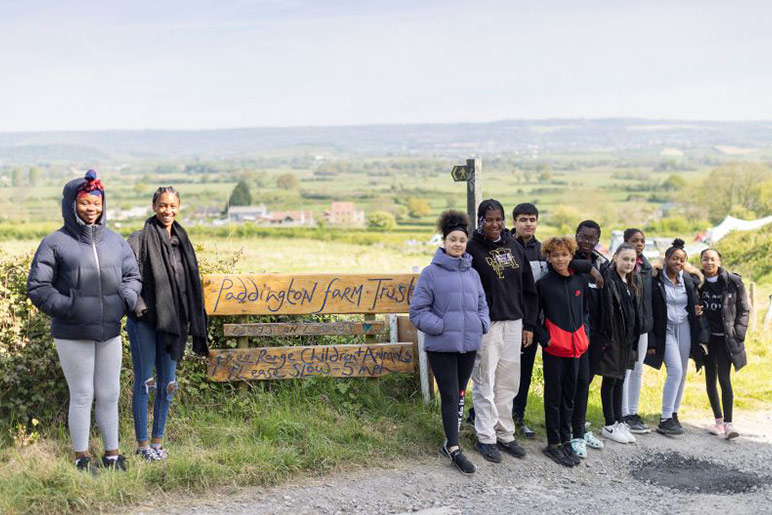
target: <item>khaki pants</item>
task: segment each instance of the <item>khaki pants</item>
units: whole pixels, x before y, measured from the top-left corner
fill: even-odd
[[[481,347],[477,353],[472,377],[474,385],[473,392],[473,400],[475,411],[475,428],[478,440],[485,444],[495,444],[497,440],[507,442],[514,440],[515,427],[512,415],[513,400],[518,392],[520,380],[520,362],[522,339],[522,320],[514,321],[493,321],[487,334],[483,335]]]

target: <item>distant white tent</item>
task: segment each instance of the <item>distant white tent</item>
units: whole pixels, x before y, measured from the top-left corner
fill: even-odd
[[[772,216],[769,216],[755,220],[743,220],[731,216],[727,216],[719,225],[707,230],[705,240],[714,244],[723,238],[729,233],[736,230],[741,231],[755,230],[768,224],[772,223]]]

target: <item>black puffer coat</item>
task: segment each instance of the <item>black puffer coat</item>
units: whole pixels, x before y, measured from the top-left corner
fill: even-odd
[[[642,286],[640,276],[635,271],[630,275],[632,289],[635,296],[633,304],[634,312],[632,319],[626,319],[622,305],[623,287],[617,273],[610,265],[605,265],[602,270],[605,283],[604,288],[599,291],[599,314],[597,331],[593,330],[594,335],[591,341],[589,358],[591,370],[593,374],[616,379],[624,379],[626,370],[634,367],[637,356],[637,348],[628,337],[628,324],[633,324],[632,333],[637,343],[637,337],[640,333],[642,316],[641,307]]]
[[[638,272],[640,277],[642,286],[641,305],[642,320],[641,329],[641,334],[649,333],[653,328],[652,293],[652,265],[645,256],[640,256],[641,260],[641,266]]]
[[[106,217],[106,203],[100,219],[92,226],[87,225],[76,215],[75,202],[78,189],[86,179],[75,179],[66,184],[63,191],[62,210],[64,226],[42,240],[33,259],[27,282],[28,297],[40,310],[52,317],[51,334],[54,338],[104,341],[119,335],[122,317],[134,307],[141,289],[141,280],[136,260],[129,246],[121,236],[105,227]]]
[[[747,364],[744,342],[749,321],[750,305],[746,291],[740,275],[729,272],[723,268],[719,268],[718,280],[723,289],[721,314],[723,320],[725,340],[727,351],[736,371],[740,369]],[[699,342],[707,344],[710,338],[709,324],[705,324],[701,332]],[[701,295],[702,284],[699,289]]]
[[[655,354],[647,354],[644,362],[656,369],[660,369],[664,359],[668,318],[665,287],[663,282],[665,273],[661,266],[653,266],[652,281],[652,308],[654,323],[653,329],[649,336],[648,343],[648,350],[655,349]],[[687,303],[688,319],[690,325],[691,341],[690,357],[694,360],[698,370],[702,367],[702,360],[703,354],[699,344],[701,335],[704,329],[705,317],[700,317],[696,315],[695,307],[698,303],[697,290],[701,282],[701,273],[689,264],[684,269],[683,278],[688,297]]]

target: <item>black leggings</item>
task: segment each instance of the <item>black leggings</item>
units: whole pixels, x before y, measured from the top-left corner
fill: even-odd
[[[609,426],[622,420],[622,411],[623,379],[619,379],[604,377],[602,381],[601,392],[602,407],[606,425]]]
[[[452,352],[435,352],[427,351],[428,360],[438,385],[441,399],[441,414],[448,447],[459,446],[458,436],[464,408],[465,392],[475,363],[476,351],[464,353]]]
[[[733,398],[733,391],[730,374],[731,370],[731,360],[728,354],[724,337],[711,335],[708,347],[708,355],[704,358],[706,385],[707,393],[715,418],[722,418],[722,403],[723,405],[723,418],[725,422],[732,422]],[[721,388],[721,400],[720,402],[716,384],[717,377]]]

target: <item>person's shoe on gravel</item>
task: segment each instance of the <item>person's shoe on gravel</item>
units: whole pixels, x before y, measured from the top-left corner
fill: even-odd
[[[725,432],[725,437],[728,441],[729,440],[736,438],[740,435],[739,434],[731,422],[728,422],[724,424]]]
[[[558,443],[554,445],[549,445],[542,450],[543,454],[556,463],[563,466],[568,467],[573,467],[573,462],[564,452],[562,448]]]
[[[502,459],[501,454],[498,449],[496,444],[487,444],[477,441],[475,447],[482,455],[485,460],[495,463],[501,463]]]
[[[581,459],[587,459],[587,453],[586,442],[584,439],[576,438],[571,440],[571,445],[575,454]]]
[[[584,436],[584,439],[587,446],[594,449],[603,449],[604,443],[596,437],[594,435],[591,431],[587,431]]]
[[[670,436],[679,435],[683,434],[683,429],[678,426],[672,418],[668,418],[668,419],[660,421],[657,427],[657,431],[662,434]]]
[[[676,425],[679,429],[683,430],[683,427],[678,418],[678,413],[674,412],[673,414],[672,412],[672,419]]]
[[[708,432],[713,435],[718,436],[725,436],[725,425],[722,419],[716,419],[715,424],[708,427]]]
[[[604,426],[601,432],[601,436],[607,439],[621,444],[625,444],[629,443],[628,438],[623,429],[619,427],[619,423],[615,423],[612,425],[608,425]]]
[[[578,466],[581,462],[580,457],[574,452],[572,447],[571,442],[566,442],[561,445],[562,449],[565,454],[571,461],[573,466]]]
[[[451,457],[451,453],[448,449],[447,446],[447,442],[445,442],[441,447],[439,451],[440,455],[449,459],[453,459]]]
[[[627,417],[625,421],[628,426],[631,433],[636,434],[646,434],[651,431],[649,427],[645,424],[639,415],[635,414]]]
[[[525,457],[526,453],[525,449],[518,444],[516,440],[513,440],[508,442],[497,441],[497,447],[501,450],[517,458],[521,458]]]
[[[472,474],[476,471],[476,467],[464,454],[460,449],[456,449],[450,453],[450,457],[453,465],[462,473],[468,475]]]
[[[622,430],[622,432],[626,437],[629,443],[636,443],[637,441],[636,437],[632,433],[629,426],[626,422],[617,422],[617,427]]]

